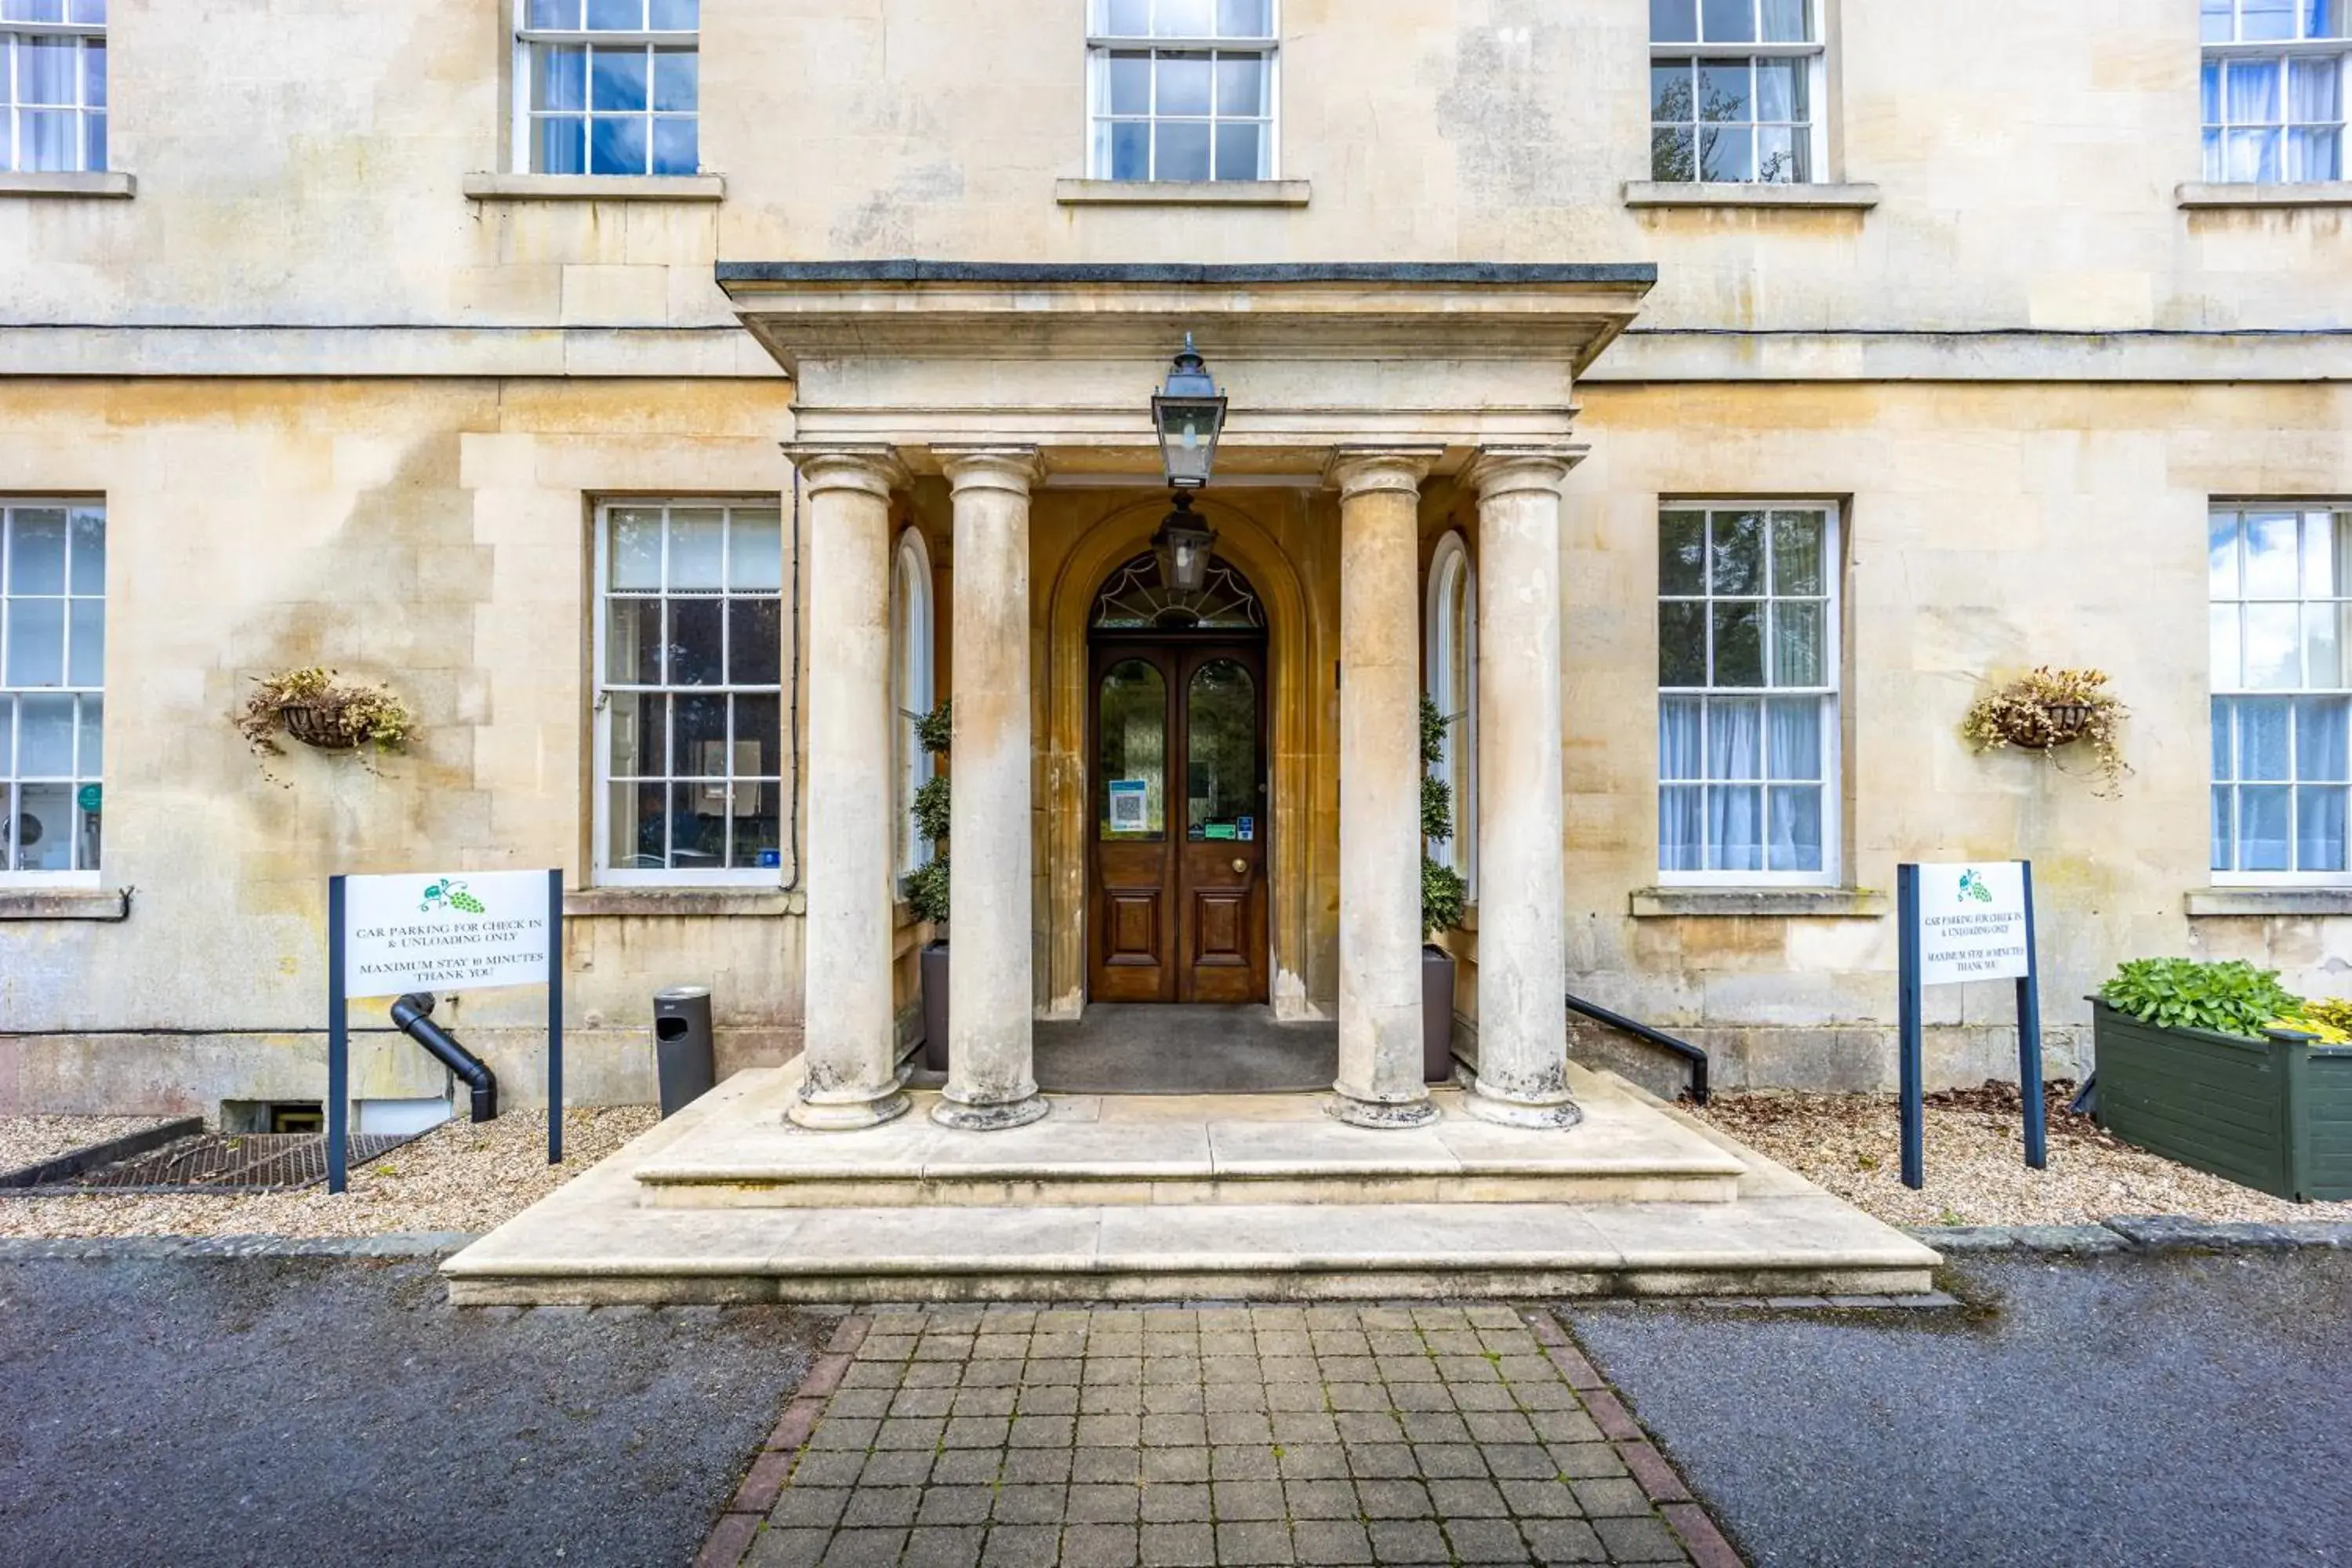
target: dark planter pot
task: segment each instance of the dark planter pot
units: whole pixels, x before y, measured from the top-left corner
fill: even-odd
[[[1456,965],[1454,956],[1432,943],[1423,948],[1422,996],[1425,1081],[1433,1084],[1451,1080],[1454,1073],[1452,1044]]]
[[[919,953],[921,998],[925,1035],[924,1058],[927,1070],[944,1072],[949,1068],[949,993],[950,951],[947,940],[936,940],[926,945]]]
[[[2122,1140],[2248,1186],[2293,1201],[2336,1200],[2352,1197],[2352,1047],[2315,1046],[2293,1039],[2251,1039],[2199,1029],[2170,1028],[2144,1023],[2095,1002],[2095,1040],[2100,1122]]]

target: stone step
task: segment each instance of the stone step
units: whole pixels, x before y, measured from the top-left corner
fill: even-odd
[[[1567,1132],[1502,1127],[1467,1116],[1458,1090],[1436,1093],[1442,1119],[1422,1129],[1374,1131],[1342,1124],[1323,1113],[1327,1096],[1178,1097],[1108,1096],[1055,1097],[1051,1115],[1024,1128],[982,1133],[938,1128],[925,1113],[936,1096],[917,1094],[914,1112],[888,1124],[851,1133],[803,1131],[776,1113],[738,1117],[643,1161],[635,1172],[648,1204],[669,1207],[854,1208],[1310,1205],[1731,1202],[1743,1169],[1738,1159],[1596,1078],[1580,1099],[1586,1121]]]

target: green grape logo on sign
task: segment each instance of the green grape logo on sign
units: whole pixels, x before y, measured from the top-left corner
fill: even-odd
[[[487,912],[485,905],[469,892],[466,882],[452,879],[442,879],[427,885],[424,891],[420,912],[453,912],[478,915]]]
[[[1979,874],[1972,868],[1963,871],[1958,882],[1958,890],[1961,897],[1980,902],[1990,903],[1994,901],[1994,895]]]

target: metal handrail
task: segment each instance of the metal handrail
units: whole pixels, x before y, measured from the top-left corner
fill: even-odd
[[[1705,1106],[1709,1100],[1709,1058],[1705,1049],[1602,1006],[1570,994],[1565,996],[1566,1005],[1572,1011],[1683,1058],[1689,1064],[1690,1097],[1695,1104]]]

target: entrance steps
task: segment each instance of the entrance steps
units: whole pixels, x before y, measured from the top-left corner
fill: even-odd
[[[800,1072],[793,1064],[740,1074],[447,1261],[443,1268],[457,1304],[974,1300],[1379,1300],[1467,1296],[1904,1294],[1927,1290],[1938,1258],[1927,1248],[1608,1074],[1572,1069],[1586,1124],[1569,1132],[1530,1133],[1469,1121],[1447,1095],[1442,1121],[1413,1132],[1369,1132],[1328,1121],[1316,1097],[1069,1098],[1033,1127],[990,1134],[950,1131],[928,1122],[929,1094],[901,1123],[854,1134],[792,1131],[782,1118]]]

